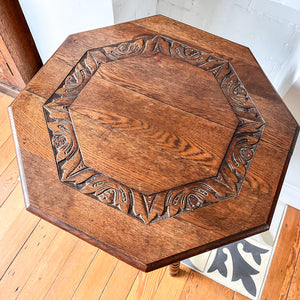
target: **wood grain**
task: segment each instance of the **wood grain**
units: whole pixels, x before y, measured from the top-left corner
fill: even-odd
[[[208,208],[202,209],[192,212],[187,215],[181,215],[178,218],[209,228],[215,232],[230,234],[237,233],[237,228],[246,230],[247,224],[251,223],[254,228],[256,222],[265,222],[267,228],[268,217],[264,213],[271,208],[274,197],[276,200],[276,189],[281,179],[281,175],[280,171],[283,168],[287,154],[283,149],[273,147],[269,144],[261,141],[255,155],[255,157],[247,174],[248,179],[244,182],[243,187],[239,196],[231,201],[226,201],[222,203],[222,210],[219,209],[218,205],[213,205]],[[244,232],[243,238],[256,233]],[[266,168],[266,157],[268,156],[268,165],[273,167]],[[209,218],[210,215],[215,215],[214,219]],[[231,214],[232,210],[236,213]],[[271,153],[272,155],[267,155]]]
[[[89,196],[98,198],[102,202],[121,210],[142,222],[148,224],[197,209],[238,195],[262,134],[265,123],[236,73],[229,62],[216,57],[161,35],[155,35],[88,51],[80,60],[43,107],[58,170],[60,180],[66,184],[73,184],[74,188]],[[68,111],[68,107],[73,103],[101,65],[113,61],[138,56],[156,55],[157,52],[200,68],[213,74],[239,122],[230,142],[219,170],[216,176],[203,179],[199,181],[155,194],[150,196],[120,182],[86,165],[84,161],[71,116]],[[129,148],[134,147],[133,143],[128,143]],[[151,203],[147,208],[145,201]],[[88,152],[95,152],[92,148]]]
[[[47,249],[43,256],[43,260],[34,268],[32,272],[24,286],[20,292],[19,297],[21,299],[40,299],[45,297],[48,290],[51,286],[55,279],[58,272],[62,267],[70,254],[76,243],[77,239],[73,236],[68,233],[63,231],[59,231],[52,241],[50,245]]]
[[[14,97],[18,95],[21,89],[16,86],[17,84],[18,86],[18,81],[21,81],[18,75],[14,77],[14,73],[12,72],[11,65],[14,65],[9,52],[0,34],[0,85],[0,89],[1,93]],[[23,82],[21,82],[20,86],[24,86]]]
[[[69,62],[73,67],[87,50],[105,46],[119,43],[121,41],[127,41],[148,35],[154,35],[158,33],[150,28],[151,29],[146,29],[135,25],[130,22],[119,24],[114,25],[83,32],[80,33],[80,36],[77,34],[70,35],[63,44],[62,46],[57,49],[54,56],[68,62]]]
[[[35,269],[38,264],[41,263],[46,251],[57,234],[59,229],[50,224],[42,219],[34,229],[32,233],[28,238],[20,250],[20,251],[16,257],[12,262],[2,278],[0,284],[1,296],[6,299],[10,299],[15,298],[19,295],[27,281]],[[31,215],[27,212],[24,212],[28,215]]]
[[[106,251],[118,256],[128,263],[147,271],[184,258],[176,256],[181,248],[183,257],[189,254],[184,252],[191,247],[195,251],[197,251],[197,245],[201,244],[206,252],[206,244],[222,236],[211,231],[188,223],[180,224],[173,218],[164,221],[164,225],[165,231],[162,232],[157,224],[153,224],[153,226],[146,226],[132,218],[128,221],[128,217],[120,212],[102,204],[98,201],[81,203],[80,196],[74,189],[70,190],[68,186],[60,184],[57,185],[57,173],[54,165],[49,162],[37,173],[33,172],[27,173],[25,168],[25,176],[30,180],[34,179],[37,185],[33,185],[28,189],[30,199],[44,199],[43,202],[38,202],[39,207],[42,208],[42,212],[34,209],[36,204],[33,200],[28,208],[31,211],[75,234]],[[24,162],[29,161],[33,170],[36,164],[41,165],[41,160],[25,152],[21,152]],[[42,175],[41,171],[47,173],[48,178],[52,178],[47,189],[40,188],[43,183],[39,180]],[[133,237],[125,242],[122,237],[122,230],[118,230],[122,225],[129,236]],[[168,252],[170,256],[164,260],[160,261],[156,264],[150,263],[154,257],[159,258],[162,254],[165,258]],[[184,239],[184,232],[188,229],[190,238],[188,242],[182,243],[179,241]],[[57,197],[62,194],[66,195],[65,201],[56,201]],[[77,217],[79,211],[86,216],[80,220]],[[112,226],[116,219],[118,219],[119,227]],[[148,239],[149,233],[156,242],[153,243]],[[147,248],[140,244],[142,240],[147,243]],[[90,226],[89,222],[94,223],[93,227]],[[76,227],[81,231],[72,230]],[[136,261],[135,257],[139,257],[139,262]],[[66,218],[65,212],[68,212],[68,217]],[[124,255],[124,253],[129,253],[130,250],[130,255]],[[62,222],[56,222],[59,218]],[[177,241],[174,244],[174,237]],[[40,197],[36,198],[37,193]],[[54,219],[48,216],[54,216]],[[173,236],[176,231],[176,237]]]
[[[161,268],[154,271],[148,273],[140,272],[139,272],[137,277],[127,297],[127,299],[134,300],[145,299],[143,300],[153,299],[153,298],[162,279],[164,275],[167,271],[165,266],[165,268]]]
[[[115,269],[112,274],[110,279],[103,292],[100,296],[100,298],[104,300],[107,299],[117,300],[120,299],[125,299],[129,293],[134,282],[139,272],[137,269],[121,261],[120,260],[117,264]],[[126,274],[126,280],[123,279],[123,274]],[[116,290],[118,290],[118,293],[116,293]]]
[[[36,216],[29,214],[24,210],[22,210],[17,219],[11,225],[9,229],[5,233],[1,239],[0,244],[0,253],[2,254],[2,258],[0,264],[0,276],[2,277],[5,272],[16,256],[19,252],[28,237],[32,232],[36,226],[39,220]]]
[[[26,90],[46,99],[50,97],[54,92],[56,88],[60,83],[69,73],[72,67],[70,64],[59,58],[54,54],[53,58],[47,61],[44,66],[43,66],[26,86]]]
[[[178,275],[174,277],[171,277],[168,272],[165,272],[164,275],[154,296],[152,299],[156,300],[163,299],[179,299],[181,293],[183,288],[184,287],[187,280],[191,271],[189,268],[183,265],[180,269]]]
[[[42,65],[42,63],[25,19],[18,1],[14,0],[0,0],[0,49],[9,68],[10,76],[5,75],[4,82],[8,84],[22,89],[29,81]]]
[[[54,282],[48,291],[44,299],[55,299],[59,298],[64,299],[71,299],[72,296],[89,266],[96,254],[98,249],[85,242],[81,240],[78,240],[74,248],[70,254],[62,268],[59,272]]]
[[[53,153],[51,150],[51,144],[49,144],[49,138],[48,131],[46,126],[42,109],[42,106],[44,102],[44,99],[34,94],[25,91],[18,96],[18,98],[12,104],[11,108],[15,111],[14,116],[14,123],[17,128],[21,128],[24,121],[28,124],[23,130],[21,134],[17,134],[16,138],[17,138],[19,146],[34,152],[38,151],[38,155],[50,161],[54,160],[53,159]],[[35,136],[37,127],[44,133],[37,139],[32,138]],[[14,151],[10,152],[14,154]],[[11,141],[13,139],[10,137]]]
[[[285,219],[284,220],[279,238],[277,244],[273,259],[272,265],[269,271],[262,295],[262,299],[267,299],[265,300],[273,299],[274,295],[279,299],[285,299],[289,291],[291,281],[293,277],[294,271],[295,266],[299,252],[300,242],[300,224],[299,213],[296,208],[288,207]]]
[[[197,48],[204,49],[220,57],[229,59],[231,63],[236,70],[258,108],[267,122],[265,133],[269,142],[277,142],[276,144],[288,150],[291,146],[291,139],[297,130],[298,125],[273,87],[258,64],[255,58],[249,49],[240,45],[213,35],[164,16],[160,15],[133,21],[132,23],[143,27],[147,30],[150,29],[159,31],[162,35],[171,36],[175,39],[181,40]],[[285,125],[280,123],[275,117],[284,113],[283,117],[286,121]],[[288,129],[286,131],[286,124],[290,124]],[[285,133],[281,131],[282,125]],[[270,106],[272,106],[272,110],[269,110]]]
[[[4,55],[2,53],[3,50],[0,53],[0,81],[4,86],[4,82],[6,82],[8,86],[8,84],[15,84],[15,79],[13,76],[13,74],[8,64],[5,59]],[[0,49],[4,49],[6,48],[5,44],[1,36],[0,37]]]
[[[218,283],[214,282],[208,278],[201,274],[191,270],[191,271],[183,289],[180,296],[180,300],[187,299],[224,299],[232,300],[235,292],[232,290]]]
[[[114,257],[102,251],[98,251],[96,255],[79,285],[74,294],[72,299],[81,299],[85,298],[90,299],[99,299],[99,297],[102,293],[108,281],[109,281],[117,263],[117,259]],[[95,281],[97,283],[95,286]]]
[[[103,80],[93,77],[85,89],[70,107],[73,122],[85,162],[92,167],[111,177],[149,194],[185,184],[204,178],[216,175],[234,131],[196,116],[181,109],[174,108],[167,105],[111,84]],[[112,96],[112,89],[116,90]],[[165,115],[169,116],[166,120]]]
[[[18,182],[19,172],[18,168],[17,161],[18,160],[14,159],[0,176],[0,207],[1,207],[9,195],[13,190],[16,186]]]
[[[295,269],[290,286],[287,299],[290,300],[296,300],[298,297],[299,299],[300,291],[299,283],[300,281],[300,262],[299,258],[300,250],[299,250],[296,262],[296,266]]]
[[[66,77],[73,66],[74,66],[87,50],[103,46],[117,43],[121,40],[124,41],[147,34],[156,34],[153,31],[140,28],[129,23],[125,23],[119,25],[107,27],[86,32],[82,32],[80,38],[75,34],[69,36],[61,47],[59,47],[50,60],[48,60],[44,67],[38,72],[26,87],[26,89],[46,99],[49,98],[56,89],[62,80]]]
[[[275,89],[268,89],[267,86],[272,85],[259,65],[253,66],[240,61],[234,62],[234,66],[241,79],[247,88],[247,90],[254,101],[257,107],[262,114],[267,124],[262,139],[272,144],[287,150],[293,149],[293,136],[297,136],[297,131],[299,130],[299,126],[290,112],[278,94]],[[278,114],[286,122],[278,122]],[[254,74],[250,78],[249,74]],[[269,110],[271,106],[273,110]]]
[[[8,139],[11,134],[11,132],[9,120],[8,115],[5,109],[3,108],[1,108],[0,123],[0,130],[2,134],[1,133],[0,144],[1,145]]]
[[[12,98],[7,96],[3,94],[0,94],[0,130],[1,134],[0,139],[0,146],[8,139],[11,134],[10,122],[9,121],[8,115],[7,108],[12,101]]]
[[[23,89],[25,85],[18,71],[14,61],[10,54],[10,53],[4,40],[1,34],[0,35],[0,47],[1,51],[0,56],[0,64],[1,70],[0,74],[0,79],[1,87],[0,85],[1,92],[2,92],[6,91],[3,89],[4,86],[9,89],[13,89],[21,91],[20,90],[22,87]]]
[[[22,247],[24,243],[28,237],[34,229],[37,224],[39,220],[36,216],[30,214],[24,210],[24,202],[20,184],[19,184],[10,195],[1,208],[0,215],[1,224],[0,239],[0,251],[1,255],[0,268],[0,276],[1,278],[11,263]]]
[[[96,74],[104,79],[162,102],[171,106],[176,107],[193,115],[199,116],[230,128],[235,129],[238,123],[238,121],[236,117],[212,73],[162,54],[159,53],[149,57],[133,57],[102,65],[99,69]]]
[[[45,221],[41,221],[38,226],[32,227],[31,231],[27,231],[28,220],[22,216],[32,217],[32,215],[23,209],[19,215],[20,223],[11,222],[5,218],[5,222],[9,221],[11,230],[7,230],[7,234],[4,240],[0,239],[0,252],[7,255],[8,260],[4,261],[9,267],[4,268],[5,272],[0,281],[0,294],[9,296],[4,298],[15,298],[16,293],[20,292],[23,286],[28,279],[29,274],[34,270],[36,266],[43,263],[43,258],[45,251],[58,229]],[[77,299],[82,299],[86,296],[90,299],[96,299],[110,279],[110,275],[115,267],[117,260],[112,256],[100,251],[105,256],[94,265],[97,259],[97,255],[83,276],[80,286],[77,290],[80,295]],[[155,293],[160,284],[162,278],[166,272],[166,267],[149,273],[138,272],[139,273],[128,295],[128,299],[153,299]],[[209,289],[208,295],[220,289],[219,284],[208,279],[203,281],[202,277],[195,276],[192,285],[185,284],[188,279],[184,276],[180,277],[184,284],[174,281],[167,275],[170,280],[164,285],[167,290],[165,294],[160,288],[160,294],[168,295],[169,291],[174,289],[177,290],[175,299],[179,299],[181,294],[185,295],[189,286],[190,296],[199,293],[199,288],[205,290]],[[61,269],[57,268],[57,272],[52,275],[54,286],[64,285],[65,289],[61,290],[57,296],[65,294],[73,294],[75,289],[76,283],[67,285],[63,274],[68,274],[73,272],[71,262],[72,253],[74,254],[75,248],[68,258]],[[294,268],[293,274],[288,292],[288,299],[298,299],[299,295],[297,273],[298,275],[299,256],[294,266],[290,265],[290,260],[285,260],[286,268],[282,265],[280,267],[283,271],[287,268]],[[252,175],[248,182],[251,186],[255,187],[259,184],[261,190],[265,193],[269,193],[270,187],[267,181],[262,181],[258,182]],[[294,238],[287,241],[282,241],[285,243],[276,254],[279,258],[287,257],[286,250],[290,244],[294,244]],[[16,214],[10,214],[10,210],[17,212],[12,204],[9,209],[6,208],[4,214],[1,214],[2,207],[0,211],[1,218],[8,213],[13,219]],[[295,219],[289,217],[290,210],[288,210],[286,219],[289,225],[293,223]],[[234,293],[234,299],[249,299],[239,294]],[[220,299],[226,298],[227,294],[223,295],[221,294],[216,297]],[[272,294],[272,299],[278,299],[278,294]],[[179,284],[182,288],[183,293],[176,289]],[[281,262],[281,259],[274,259],[272,263]],[[122,280],[126,278],[126,274],[121,273]],[[17,251],[14,245],[21,245]],[[86,266],[90,262],[88,258],[84,265]],[[77,277],[74,271],[71,279]],[[276,273],[279,268],[272,268]],[[24,200],[20,198],[20,206]],[[89,255],[84,251],[84,257]],[[94,293],[95,297],[88,297]],[[299,219],[299,210],[296,213]],[[16,199],[10,203],[15,204]]]
[[[0,253],[5,255],[2,259],[0,264],[1,270],[4,270],[4,276],[0,279],[0,294],[6,295],[7,291],[12,291],[14,296],[13,287],[17,290],[19,282],[23,286],[28,279],[28,274],[34,269],[36,265],[43,264],[44,251],[39,249],[45,249],[52,238],[49,238],[54,231],[49,228],[56,229],[47,222],[42,221],[38,224],[43,224],[44,229],[39,225],[28,230],[28,219],[33,216],[23,209],[16,223],[14,219],[18,211],[13,204],[18,199],[21,208],[23,201],[22,197],[18,197],[11,201],[10,209],[5,209],[4,213],[1,212],[5,206],[0,207],[0,220],[2,219],[10,224],[4,239],[0,239]],[[117,259],[110,255],[104,252],[98,251],[103,254],[102,259],[97,259],[97,255],[84,275],[77,291],[79,296],[75,299],[82,299],[86,297],[89,299],[98,299],[97,295],[101,294],[103,289],[109,280],[112,272],[116,265]],[[129,299],[153,299],[153,295],[160,284],[162,278],[165,274],[166,267],[153,272],[147,273],[139,272],[138,276],[135,281],[128,296]],[[268,183],[269,177],[265,180],[262,178],[263,168],[254,162],[251,167],[255,166],[251,176],[247,176],[247,184],[254,189],[258,188],[264,195],[269,193],[272,186]],[[299,257],[294,266],[290,264],[290,260],[285,259],[285,264],[278,267],[272,267],[273,270],[285,270],[290,268],[295,270],[291,278],[290,287],[286,291],[288,294],[288,299],[299,299],[298,281],[298,273]],[[177,297],[172,299],[179,299],[181,293],[178,289],[178,284],[182,289],[187,287],[185,285],[187,278],[186,276],[179,277],[183,284],[176,280],[174,282],[167,273],[168,282],[161,287],[159,293],[169,299],[170,291],[176,290]],[[290,245],[294,245],[295,240],[293,238],[286,240],[282,239],[284,246],[280,247],[281,251],[276,252],[277,259],[273,259],[272,266],[278,262],[282,264],[282,258],[287,257],[286,249],[290,249]],[[57,282],[58,286],[60,280],[65,282],[61,275],[69,272],[72,273],[73,268],[66,263],[61,269],[57,267],[57,273],[53,277]],[[203,282],[201,277],[197,278],[200,287],[205,290],[209,287],[210,292],[214,293],[214,289],[219,290],[219,283],[207,281]],[[293,226],[295,219],[289,215],[294,210],[288,210],[286,217],[288,230]],[[68,285],[64,291],[69,294],[74,293],[74,286]],[[278,295],[276,290],[271,290],[271,299],[277,299]],[[235,293],[234,300],[247,298],[237,293]],[[11,215],[12,221],[3,218],[6,214]],[[13,192],[4,203],[12,199]],[[297,218],[299,218],[299,211],[296,211]],[[127,274],[121,273],[124,279]],[[195,280],[193,287],[198,286]],[[218,295],[218,299],[222,299],[222,295]],[[261,179],[262,180],[258,180],[257,173]],[[0,228],[4,229],[2,222]],[[13,269],[17,272],[13,275]],[[10,210],[16,213],[9,213]],[[275,273],[275,278],[279,273]],[[162,290],[166,288],[166,293]],[[53,266],[49,265],[50,270]],[[20,286],[17,292],[21,290]],[[5,284],[1,283],[2,279]],[[142,298],[138,296],[142,294]]]
[[[21,184],[19,183],[2,207],[0,218],[1,232],[0,238],[3,238],[2,233],[3,235],[6,231],[6,230],[10,228],[11,223],[9,222],[13,222],[16,219],[18,215],[22,210],[24,206],[23,199],[23,195],[22,191]]]
[[[0,154],[1,152],[0,161],[0,173],[1,175],[4,171],[9,165],[13,160],[15,157],[14,144],[13,137],[10,135],[6,141],[0,147]]]
[[[269,227],[275,206],[298,132],[297,124],[261,70],[249,49],[161,16],[149,18],[70,36],[12,105],[11,110],[16,132],[16,141],[22,161],[22,180],[28,184],[25,188],[27,209],[32,212],[143,271],[149,271],[265,230]],[[202,171],[206,169],[205,178],[195,182]],[[105,145],[106,153],[100,148],[100,144]],[[197,165],[202,154],[205,159]]]

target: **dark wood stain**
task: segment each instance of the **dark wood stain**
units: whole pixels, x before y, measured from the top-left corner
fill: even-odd
[[[138,92],[172,106],[201,117],[233,129],[236,128],[238,121],[230,107],[212,73],[204,71],[197,67],[161,54],[157,54],[149,57],[134,57],[102,65],[97,72],[101,77],[131,90]]]
[[[27,209],[132,265],[144,271],[149,271],[263,231],[268,228],[298,131],[298,125],[260,69],[249,49],[162,16],[157,16],[70,36],[12,104],[12,114],[15,122],[16,136],[20,149],[26,183]]]
[[[79,143],[86,163],[96,169],[101,170],[105,174],[149,194],[166,189],[216,175],[234,132],[233,130],[198,117],[191,113],[143,96],[124,88],[119,87],[104,80],[94,77],[70,107],[71,114]],[[139,183],[136,182],[135,176],[139,176]],[[229,106],[229,113],[231,116],[232,112]],[[115,94],[110,94],[113,89]],[[128,143],[132,147],[126,147]],[[146,179],[144,173],[148,174]],[[96,149],[90,152],[89,149]]]

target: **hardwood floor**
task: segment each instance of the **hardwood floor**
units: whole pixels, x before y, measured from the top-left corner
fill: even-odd
[[[0,299],[100,299],[219,299],[242,300],[247,298],[183,266],[182,266],[178,277],[170,277],[166,267],[147,274],[139,271],[64,231],[33,215],[25,210],[21,185],[18,179],[18,172],[15,153],[6,109],[13,99],[0,93],[0,258]],[[300,211],[289,207],[287,212],[271,267],[261,299],[300,299],[300,264],[299,260],[300,238]]]

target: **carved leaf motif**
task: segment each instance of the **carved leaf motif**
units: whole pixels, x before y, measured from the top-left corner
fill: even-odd
[[[87,51],[54,93],[44,105],[44,113],[57,166],[59,178],[62,182],[89,196],[94,198],[105,204],[120,210],[146,224],[156,222],[237,196],[241,189],[264,128],[264,121],[230,63],[225,60],[167,37],[155,35]],[[193,65],[212,73],[236,116],[239,123],[218,172],[215,177],[204,179],[197,182],[151,195],[144,194],[113,179],[85,165],[84,161],[69,112],[69,107],[101,65],[109,62],[134,56],[144,56],[155,55],[157,52]],[[144,139],[150,139],[156,136],[160,139],[156,141],[162,148],[170,146],[168,143],[172,142],[171,150],[180,153],[184,150],[187,155],[198,156],[201,163],[206,163],[200,146],[191,143],[187,140],[178,140],[177,136],[171,132],[155,133],[158,129],[140,121],[121,118],[117,125],[124,130],[130,130],[142,135]],[[117,117],[103,114],[98,119],[109,123],[109,118]]]

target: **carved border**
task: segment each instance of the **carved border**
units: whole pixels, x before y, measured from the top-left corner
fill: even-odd
[[[43,106],[46,121],[55,158],[60,181],[68,185],[84,194],[96,199],[133,217],[145,224],[156,222],[228,199],[238,196],[249,167],[264,129],[265,123],[262,117],[230,63],[226,60],[219,58],[208,53],[163,36],[155,35],[124,42],[95,49],[88,50],[70,72],[54,93]],[[217,176],[200,180],[196,182],[151,195],[144,194],[127,185],[117,181],[86,165],[76,136],[69,110],[70,106],[100,66],[106,63],[135,56],[148,56],[160,53],[190,64],[212,73],[236,116],[239,122],[220,167]]]

